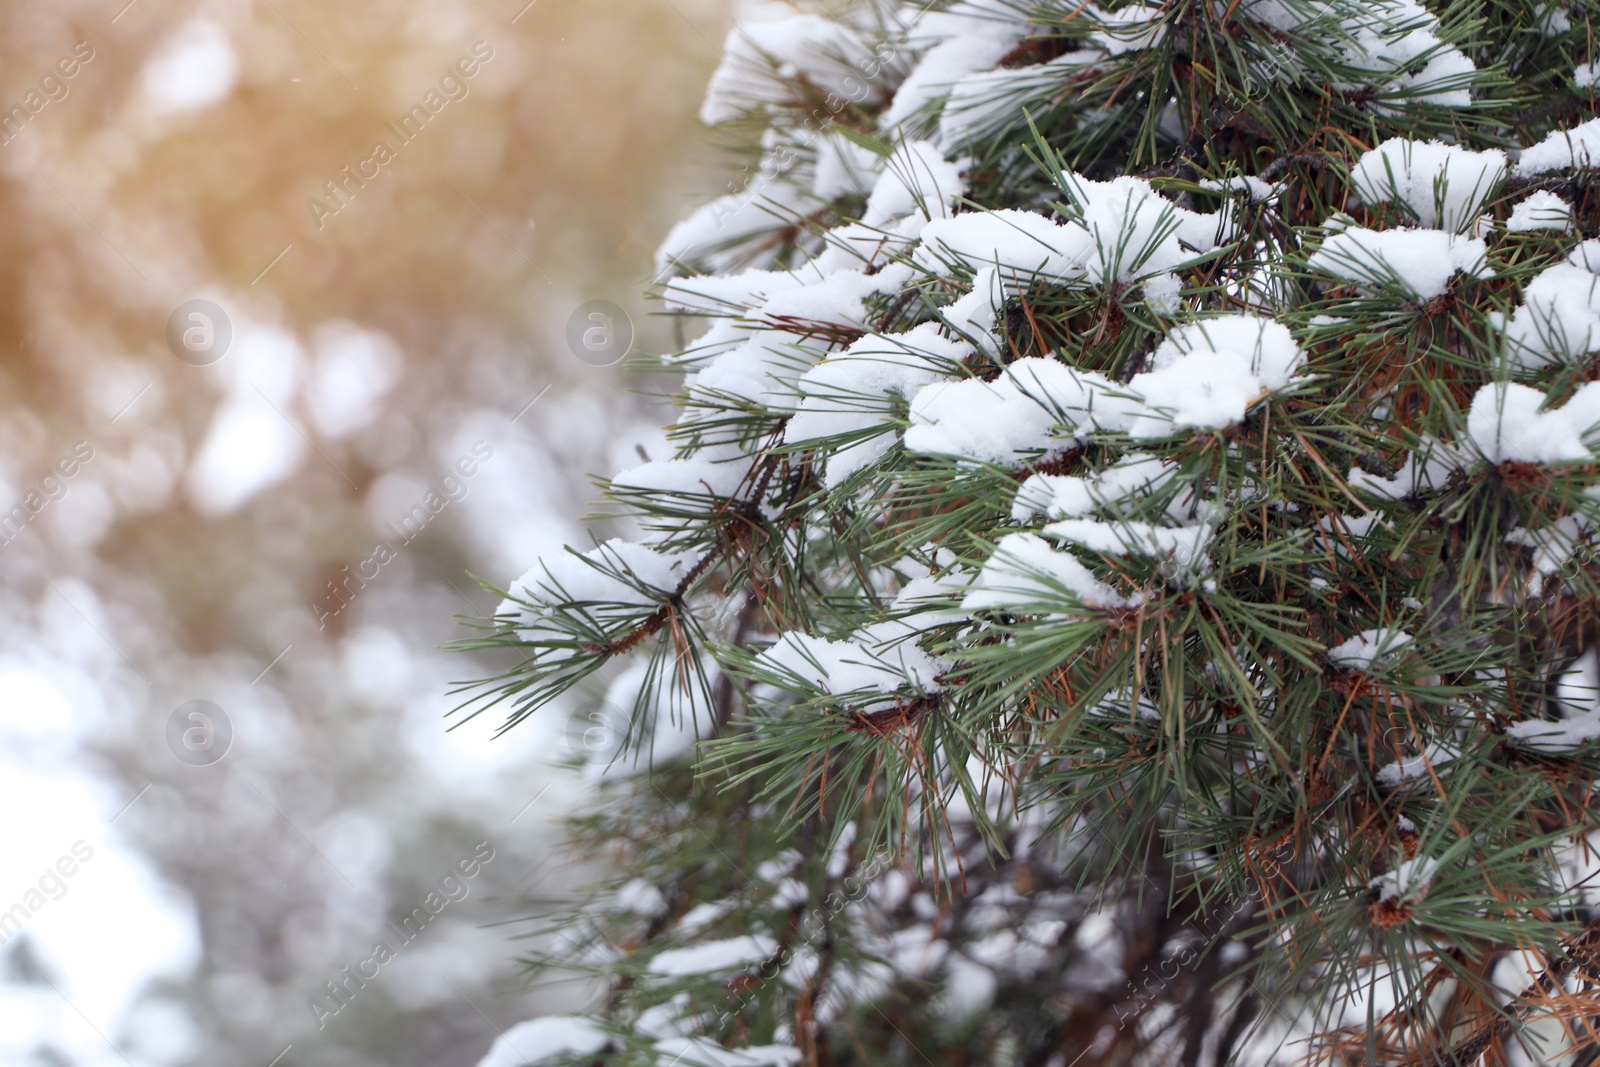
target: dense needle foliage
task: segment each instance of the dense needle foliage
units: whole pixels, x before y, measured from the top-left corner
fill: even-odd
[[[1590,1062],[1600,1038],[1600,862],[1589,848],[1600,759],[1600,584],[1591,538],[1600,516],[1600,184],[1595,5],[1534,0],[1172,0],[1144,5],[1066,0],[877,1],[778,15],[734,31],[703,114],[752,154],[743,179],[667,237],[660,294],[691,340],[659,366],[680,376],[674,449],[605,483],[606,515],[623,536],[538,561],[476,643],[516,649],[517,666],[480,686],[475,707],[522,718],[577,708],[602,795],[574,838],[626,871],[613,888],[568,914],[559,944],[531,966],[589,969],[605,988],[590,1016],[532,1021],[507,1036],[495,1064],[971,1065]]]

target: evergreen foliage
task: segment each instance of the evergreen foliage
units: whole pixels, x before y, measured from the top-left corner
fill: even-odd
[[[735,29],[702,114],[759,158],[743,185],[678,226],[663,245],[661,298],[696,339],[658,365],[680,376],[673,453],[615,476],[603,492],[626,536],[539,560],[474,644],[516,649],[517,667],[479,687],[473,706],[519,720],[603,691],[624,743],[594,762],[600,806],[574,827],[576,842],[626,871],[615,887],[569,914],[559,946],[529,966],[588,970],[607,990],[589,1017],[534,1020],[490,1056],[496,1064],[985,1065],[1592,1062],[1600,1043],[1600,864],[1590,848],[1600,756],[1600,383],[1600,139],[1595,6],[1542,0],[1180,0],[1100,6],[1087,0],[878,0]]]

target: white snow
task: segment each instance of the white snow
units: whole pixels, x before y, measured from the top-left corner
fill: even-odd
[[[1352,467],[1347,479],[1351,488],[1388,500],[1400,500],[1420,492],[1436,492],[1445,488],[1451,475],[1472,465],[1457,447],[1425,437],[1408,456],[1393,477],[1385,478],[1358,467]]]
[[[1512,232],[1532,232],[1548,230],[1567,232],[1573,228],[1573,209],[1571,204],[1550,191],[1538,190],[1517,204],[1507,222],[1507,231]]]
[[[785,441],[795,444],[865,431],[892,429],[893,403],[907,401],[920,387],[959,371],[962,361],[974,353],[970,344],[940,336],[938,323],[925,323],[898,335],[869,335],[814,366],[798,381],[802,399],[787,427]],[[881,458],[893,444],[893,438],[882,432],[837,451],[826,460],[825,481],[829,488]]]
[[[487,1055],[479,1061],[477,1067],[521,1067],[563,1057],[596,1056],[610,1045],[610,1037],[594,1020],[579,1016],[546,1016],[521,1023],[502,1033],[496,1040]]]
[[[1574,68],[1573,77],[1575,85],[1579,88],[1594,88],[1600,79],[1600,59],[1586,64],[1579,64]]]
[[[887,263],[888,256],[905,250],[912,238],[902,238],[897,230],[866,226],[858,222],[852,222],[834,228],[823,234],[823,248],[807,265],[807,269],[813,269],[823,276],[842,269],[864,269],[870,266]]]
[[[1409,903],[1417,903],[1423,900],[1440,865],[1438,861],[1424,856],[1401,862],[1393,871],[1373,879],[1368,883],[1370,888],[1378,890],[1380,902],[1399,900]]]
[[[1329,649],[1326,655],[1329,661],[1347,669],[1358,671],[1369,671],[1377,664],[1391,657],[1413,642],[1412,635],[1402,630],[1391,628],[1366,629],[1339,645]]]
[[[943,980],[937,984],[940,990],[936,1008],[941,1016],[963,1021],[986,1011],[994,1001],[999,982],[992,970],[958,955],[947,956]]]
[[[1508,352],[1531,370],[1555,363],[1574,364],[1600,349],[1600,263],[1600,242],[1588,241],[1576,248],[1567,262],[1543,270],[1523,289],[1523,303],[1502,326]]]
[[[1554,131],[1539,143],[1524,150],[1515,168],[1516,176],[1529,177],[1565,169],[1580,167],[1600,167],[1600,119],[1594,119],[1570,129]]]
[[[731,274],[714,274],[679,277],[670,281],[663,295],[666,309],[718,315],[733,313],[764,303],[768,297],[800,287],[807,282],[794,272],[751,269]]]
[[[873,294],[897,292],[913,273],[912,268],[902,264],[891,264],[871,275],[861,270],[841,270],[830,274],[821,280],[773,294],[755,308],[750,317],[769,323],[823,323],[860,327],[866,320],[865,299]]]
[[[996,267],[989,266],[981,269],[974,275],[972,289],[939,311],[940,316],[956,334],[969,338],[993,360],[999,362],[1000,344],[994,332],[998,315],[1005,302],[1005,290]]]
[[[786,849],[776,856],[757,865],[755,874],[757,879],[769,883],[777,883],[781,879],[793,872],[803,860],[802,854],[796,849]]]
[[[1350,23],[1355,29],[1353,45],[1346,48],[1353,65],[1375,71],[1394,73],[1428,55],[1422,70],[1394,77],[1392,93],[1405,102],[1422,102],[1443,107],[1470,107],[1470,84],[1475,68],[1470,59],[1456,47],[1444,45],[1435,30],[1439,23],[1424,6],[1411,0],[1375,0],[1350,8],[1361,13]],[[1400,27],[1416,25],[1403,33]]]
[[[962,78],[973,73],[992,69],[1026,37],[1030,28],[1026,18],[1015,11],[976,10],[972,5],[958,5],[952,12],[935,13],[920,19],[927,29],[943,37],[923,54],[896,92],[890,106],[880,118],[880,126],[887,131],[925,114]]]
[[[1342,23],[1333,40],[1350,66],[1378,83],[1387,75],[1391,86],[1375,106],[1377,110],[1391,113],[1408,102],[1423,102],[1440,107],[1465,107],[1471,105],[1470,84],[1474,66],[1463,52],[1442,42],[1437,32],[1440,22],[1416,0],[1368,0],[1359,4],[1333,4],[1300,0],[1245,0],[1241,8],[1246,14],[1284,32],[1326,31],[1314,21],[1334,16]],[[1407,74],[1396,73],[1426,57],[1421,69]],[[1364,87],[1355,81],[1337,87],[1350,90]]]
[[[810,899],[810,890],[805,884],[793,878],[782,879],[775,885],[770,904],[776,909],[785,910],[800,906]]]
[[[63,575],[55,579],[87,613],[72,624],[44,609],[37,616],[14,614],[0,665],[0,804],[20,816],[8,822],[0,865],[0,888],[8,921],[1,932],[11,970],[0,983],[0,1062],[19,1065],[37,1061],[38,1050],[52,1047],[76,1065],[107,1067],[123,1062],[97,1031],[126,1035],[137,1027],[149,990],[196,980],[203,956],[200,915],[192,891],[168,879],[117,817],[136,792],[100,773],[90,752],[121,706],[108,692],[105,661],[73,655],[99,626],[125,637],[112,605],[86,583]],[[198,1047],[187,1039],[201,1013],[172,1012],[172,1045]],[[162,1060],[118,1038],[118,1044],[144,1066]],[[63,878],[55,865],[70,846],[80,862]],[[74,611],[61,597],[63,614]]]
[[[1538,27],[1542,36],[1547,40],[1554,38],[1566,33],[1572,29],[1572,22],[1566,11],[1563,0],[1547,0],[1538,14]]]
[[[1107,11],[1094,4],[1088,4],[1082,9],[1083,17],[1100,27],[1090,34],[1090,40],[1112,56],[1150,48],[1160,43],[1165,35],[1165,27],[1156,23],[1164,11],[1162,6],[1133,3],[1123,5],[1114,11]]]
[[[1591,646],[1571,662],[1566,670],[1558,677],[1553,700],[1568,718],[1600,710],[1600,658],[1595,647]]]
[[[894,621],[909,638],[947,623],[964,621],[967,617],[964,613],[950,609],[960,598],[970,584],[972,575],[965,568],[952,567],[939,575],[926,575],[909,580],[896,595],[890,607]]]
[[[1294,337],[1283,323],[1253,315],[1220,315],[1182,326],[1168,335],[1150,357],[1150,368],[1158,372],[1194,356],[1228,352],[1242,356],[1250,372],[1263,389],[1283,389],[1306,361],[1306,356],[1294,342]]]
[[[1150,369],[1131,378],[1126,390],[1142,399],[1146,408],[1133,411],[1126,430],[1134,438],[1162,437],[1182,428],[1222,428],[1241,422],[1251,402],[1287,386],[1306,358],[1286,327],[1269,319],[1246,316],[1226,316],[1185,325],[1174,331],[1151,356]]]
[[[612,480],[612,485],[618,489],[643,490],[666,495],[708,496],[722,498],[734,498],[747,481],[752,462],[747,456],[731,461],[716,461],[698,456],[694,458],[654,461],[619,472]]]
[[[801,1059],[801,1050],[787,1045],[750,1046],[732,1051],[707,1039],[698,1037],[673,1037],[657,1041],[654,1046],[658,1064],[662,1067],[677,1065],[684,1067],[791,1067]]]
[[[728,317],[713,318],[708,328],[691,342],[680,352],[667,357],[668,362],[687,369],[697,365],[704,366],[709,360],[743,345],[752,331],[749,325]]]
[[[828,200],[847,195],[867,195],[884,169],[884,159],[876,153],[837,133],[829,133],[817,138],[812,193],[820,199]]]
[[[1068,251],[1081,245],[1081,238],[1074,237],[1060,224],[1044,214],[1015,208],[964,213],[929,225],[922,233],[922,245],[914,256],[917,263],[940,274],[950,274],[947,264],[955,261],[976,268],[992,265],[1004,270],[1008,276],[1036,274],[1046,278],[1081,275],[1081,264]]]
[[[1513,724],[1506,729],[1507,736],[1530,748],[1548,752],[1569,752],[1585,742],[1600,739],[1600,713],[1590,713],[1559,721],[1529,720]]]
[[[937,679],[944,666],[939,659],[922,650],[897,623],[889,622],[864,629],[841,641],[795,631],[786,632],[756,659],[759,664],[778,677],[793,678],[808,687],[835,697],[877,695],[886,698],[872,702],[873,708],[892,706],[895,692],[908,688],[921,695],[933,695],[942,689]]]
[[[1042,64],[1015,68],[985,69],[964,76],[951,88],[940,117],[939,142],[948,149],[979,143],[1010,126],[1022,110],[1037,111],[1061,90],[1062,82],[1068,77],[1085,72],[1104,59],[1099,51],[1081,50],[1067,53]]]
[[[949,942],[933,930],[929,924],[917,923],[896,932],[890,939],[885,954],[895,971],[904,976],[916,978],[927,978],[943,963],[949,953]]]
[[[791,405],[796,381],[822,355],[816,345],[808,345],[795,335],[778,330],[752,329],[746,340],[731,350],[715,357],[709,364],[690,377],[686,383],[691,396],[714,407],[723,407],[726,398],[749,401],[775,408],[786,408]]]
[[[298,469],[307,451],[305,440],[271,403],[259,395],[241,393],[216,408],[203,446],[198,451],[187,474],[187,493],[198,511],[209,518],[232,512],[269,487],[283,481]]]
[[[665,897],[656,886],[642,879],[636,878],[626,883],[617,890],[615,896],[616,908],[649,918],[653,918],[663,914],[668,910],[668,903]]]
[[[1507,735],[1528,747],[1547,752],[1569,752],[1584,742],[1600,738],[1600,661],[1596,657],[1596,650],[1591,647],[1573,661],[1558,679],[1553,702],[1564,717],[1559,721],[1529,720],[1513,724],[1507,730]]]
[[[1584,440],[1600,418],[1600,382],[1590,382],[1576,390],[1563,407],[1541,412],[1546,398],[1541,391],[1516,383],[1493,383],[1480,387],[1469,409],[1467,433],[1488,463],[1520,462],[1544,465],[1594,461],[1594,452]]]
[[[1508,167],[1505,153],[1495,149],[1477,152],[1436,141],[1415,141],[1393,137],[1363,155],[1351,172],[1354,188],[1365,202],[1398,201],[1410,208],[1420,226],[1460,233],[1468,230],[1498,187]]]
[[[777,942],[765,935],[748,935],[660,952],[650,961],[650,973],[673,977],[713,974],[731,974],[740,972],[770,957],[777,949]]]
[[[1070,225],[1089,239],[1080,239],[1078,253],[1087,279],[1100,284],[1110,279],[1125,282],[1178,269],[1231,238],[1234,228],[1230,208],[1214,213],[1201,213],[1178,207],[1156,193],[1146,180],[1123,176],[1099,183],[1069,172],[1063,176],[1082,214]]]
[[[680,935],[698,932],[731,912],[734,906],[734,900],[725,898],[717,901],[698,904],[683,915],[676,923],[676,930]]]
[[[1413,757],[1406,757],[1385,766],[1378,771],[1374,778],[1380,785],[1395,788],[1411,780],[1427,778],[1431,769],[1436,772],[1439,768],[1459,755],[1454,749],[1436,742],[1428,745],[1424,753]]]
[[[1110,510],[1131,498],[1149,495],[1169,480],[1176,472],[1176,467],[1148,454],[1131,453],[1098,473],[1086,477],[1035,473],[1022,484],[1013,500],[1012,517],[1014,521],[1025,522],[1042,513],[1053,519],[1087,516],[1099,508]]]
[[[963,610],[971,612],[989,609],[1013,609],[1058,612],[1079,605],[1090,607],[1123,608],[1135,606],[1143,601],[1142,595],[1123,596],[1098,578],[1075,556],[1055,548],[1037,534],[1017,533],[1004,536],[980,571],[962,605]]]
[[[657,1040],[661,1039],[681,1037],[697,1023],[696,1018],[688,1014],[690,999],[688,993],[679,993],[670,1000],[650,1007],[639,1013],[633,1024],[633,1029],[637,1034]]]
[[[860,270],[837,270],[819,280],[780,289],[746,313],[746,319],[763,324],[746,329],[743,341],[728,335],[727,345],[687,381],[690,393],[714,406],[720,397],[734,397],[779,409],[791,406],[796,382],[821,355],[826,342],[808,342],[794,331],[805,332],[816,323],[859,330],[866,320],[865,298],[873,294],[898,291],[912,273],[910,267],[891,263],[871,276]],[[724,295],[737,300],[743,295],[732,286]],[[673,298],[681,302],[691,298],[681,288]],[[766,279],[756,279],[756,284],[770,285]],[[689,281],[698,287],[698,278]]]
[[[1370,512],[1360,515],[1326,516],[1317,522],[1322,542],[1338,554],[1347,558],[1352,555],[1351,547],[1360,552],[1364,540],[1375,526],[1382,528],[1382,524],[1376,513]]]
[[[1561,517],[1552,523],[1537,530],[1517,526],[1504,537],[1507,544],[1532,549],[1532,564],[1536,573],[1529,585],[1530,595],[1537,596],[1543,592],[1544,580],[1560,571],[1572,557],[1578,547],[1587,540],[1590,524],[1583,516],[1573,514]]]
[[[802,14],[767,22],[744,22],[732,28],[725,40],[721,63],[713,75],[700,114],[701,121],[712,126],[736,119],[752,108],[767,103],[787,103],[794,98],[789,83],[803,76],[824,91],[846,96],[845,78],[855,78],[857,96],[865,73],[859,65],[871,55],[859,34],[847,27],[816,15]]]
[[[1272,320],[1250,316],[1226,316],[1185,325],[1174,331],[1153,354],[1150,368],[1120,387],[1099,374],[1073,369],[1056,359],[1028,358],[1011,363],[993,382],[971,379],[927,385],[913,399],[904,445],[911,451],[954,456],[977,462],[1014,466],[1096,430],[1123,431],[1136,438],[1165,437],[1182,428],[1220,429],[1243,420],[1250,403],[1291,384],[1305,357],[1286,328]]]
[[[1494,276],[1487,264],[1487,248],[1483,239],[1463,237],[1435,229],[1396,228],[1385,232],[1350,226],[1328,237],[1308,262],[1311,267],[1374,291],[1396,286],[1419,302],[1446,293],[1453,277],[1459,272],[1476,279]]]
[[[915,262],[945,276],[959,263],[974,271],[990,265],[1000,268],[1001,277],[1009,282],[1026,278],[1077,280],[1098,284],[1133,281],[1170,272],[1191,263],[1231,235],[1233,228],[1230,212],[1200,213],[1179,207],[1156,193],[1147,181],[1126,176],[1099,183],[1070,173],[1064,176],[1078,208],[1078,215],[1060,224],[1040,213],[1011,209],[966,213],[927,226]]]
[[[1278,195],[1280,186],[1274,185],[1252,175],[1236,175],[1226,180],[1206,179],[1199,182],[1199,186],[1204,189],[1221,192],[1243,193],[1250,202],[1264,203],[1270,201]]]
[[[1091,551],[1106,555],[1139,556],[1170,561],[1179,573],[1197,574],[1208,571],[1211,565],[1206,553],[1216,529],[1207,524],[1166,527],[1130,520],[1107,522],[1091,519],[1067,519],[1048,524],[1042,529],[1045,535],[1074,543]]]
[[[785,181],[762,181],[758,179],[743,191],[726,195],[704,205],[672,228],[657,250],[656,269],[661,273],[676,265],[699,266],[720,271],[742,265],[746,255],[741,246],[757,238],[768,236],[790,225],[794,217],[807,215],[826,206],[807,191]]]
[[[1008,365],[992,383],[975,378],[924,386],[912,400],[904,443],[909,451],[958,457],[980,463],[1014,466],[1069,443],[1080,429],[1125,426],[1127,402],[1116,397],[1117,387],[1100,375],[1075,370],[1052,358],[1026,358]],[[1052,427],[1065,426],[1065,436],[1053,436]]]
[[[919,140],[902,143],[888,158],[871,192],[861,222],[869,227],[880,227],[891,220],[917,212],[927,219],[947,218],[955,202],[967,189],[961,174],[971,162],[966,160],[946,160],[941,149],[929,141]]]
[[[602,617],[617,611],[655,606],[666,595],[674,590],[697,559],[689,554],[666,554],[645,545],[614,538],[583,554],[567,551],[542,559],[510,586],[511,598],[503,602],[497,615],[512,618],[524,629],[518,632],[525,640],[548,639],[553,636],[544,624],[552,612],[565,605],[583,606],[591,613]],[[633,575],[632,583],[618,575]],[[517,601],[535,605],[530,609]]]
[[[1154,275],[1143,280],[1142,293],[1149,307],[1159,315],[1169,317],[1176,316],[1182,308],[1182,280],[1176,273]]]

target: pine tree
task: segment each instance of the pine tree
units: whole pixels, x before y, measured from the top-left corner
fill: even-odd
[[[474,644],[517,650],[517,666],[481,685],[470,707],[521,719],[605,694],[590,720],[600,801],[573,826],[574,846],[616,860],[623,876],[560,919],[561,934],[529,967],[591,974],[605,989],[590,1015],[535,1020],[507,1034],[484,1064],[925,1065],[1591,1063],[1600,1051],[1600,824],[1589,808],[1600,763],[1600,232],[1600,129],[1594,0],[1169,0],[1101,5],[1086,0],[877,1],[745,25],[731,34],[701,115],[749,153],[746,177],[667,236],[659,296],[694,339],[657,366],[678,376],[673,453],[617,475],[601,488],[622,536],[538,560]]]

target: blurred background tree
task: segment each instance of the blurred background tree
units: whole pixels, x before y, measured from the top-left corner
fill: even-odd
[[[589,367],[567,351],[566,319],[583,300],[609,298],[633,312],[642,348],[661,332],[639,313],[657,239],[712,178],[693,112],[727,25],[721,0],[370,1],[345,6],[292,0],[23,0],[0,9],[0,103],[13,114],[0,153],[0,351],[0,508],[27,511],[0,535],[0,792],[9,814],[0,842],[0,910],[24,904],[22,931],[0,930],[0,1062],[7,1064],[447,1064],[475,1062],[504,1025],[556,1004],[517,988],[501,928],[525,893],[551,893],[584,873],[549,858],[550,818],[574,787],[548,768],[568,743],[562,722],[493,743],[487,721],[445,734],[449,682],[493,666],[437,652],[455,634],[449,617],[493,609],[468,572],[504,581],[525,559],[577,536],[587,470],[611,469],[655,435],[620,367]],[[469,887],[331,1018],[307,1007],[436,887],[441,875],[486,840],[496,852]],[[231,322],[232,344],[212,366],[188,366],[168,350],[167,318],[189,299],[212,300]],[[195,698],[222,708],[234,736],[220,761],[192,767],[168,748],[168,719]],[[481,42],[493,55],[405,146],[386,132]],[[307,205],[383,138],[396,155],[320,224]],[[398,550],[344,605],[329,589],[370,560],[380,537]],[[433,490],[449,502],[404,546],[387,531]],[[93,856],[28,903],[42,876],[80,839]],[[444,480],[478,441],[493,454],[467,478]],[[93,454],[69,480],[51,472],[82,441]]]

